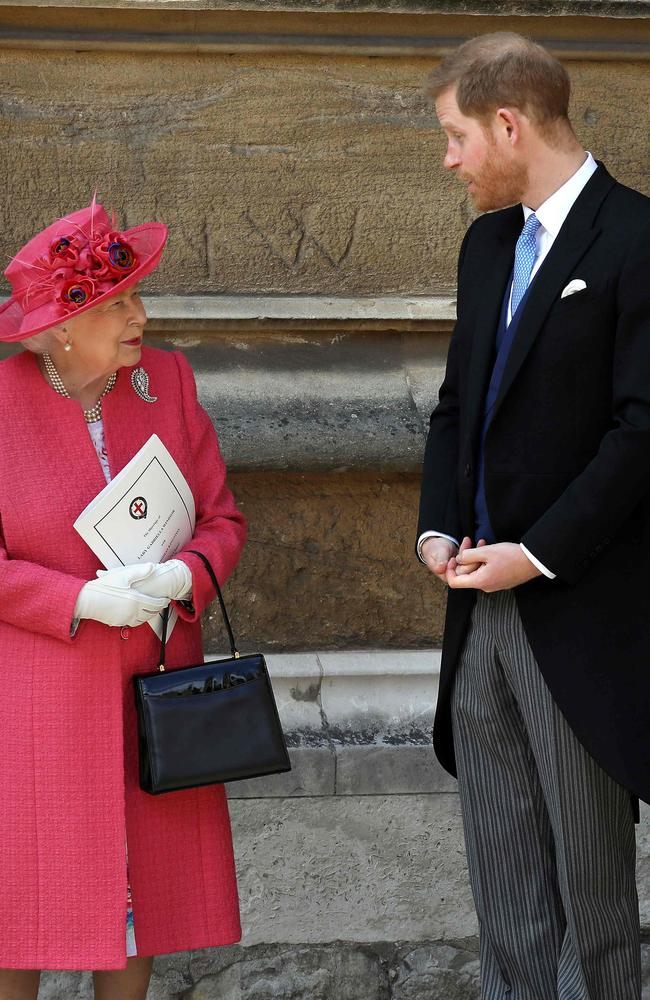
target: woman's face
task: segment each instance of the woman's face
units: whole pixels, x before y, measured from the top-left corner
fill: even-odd
[[[136,365],[140,359],[143,331],[147,318],[139,292],[139,286],[135,285],[111,297],[105,302],[80,315],[66,320],[56,337],[62,342],[58,354],[60,359],[65,341],[71,344],[71,350],[62,355],[67,367],[73,367],[90,378],[96,378],[112,373],[121,367]]]

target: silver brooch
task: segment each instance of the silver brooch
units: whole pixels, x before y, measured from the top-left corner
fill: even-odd
[[[159,397],[149,395],[149,377],[144,368],[139,367],[134,369],[131,375],[131,383],[136,394],[144,401],[148,403],[155,403]]]

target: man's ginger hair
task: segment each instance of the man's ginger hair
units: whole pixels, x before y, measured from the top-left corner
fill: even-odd
[[[513,32],[497,32],[476,37],[464,43],[441,61],[428,78],[425,90],[428,97],[435,102],[445,91],[454,90],[456,101],[462,114],[485,122],[500,107],[517,108],[530,119],[542,133],[556,133],[558,125],[570,127],[568,114],[571,86],[567,71],[551,53],[531,40]]]

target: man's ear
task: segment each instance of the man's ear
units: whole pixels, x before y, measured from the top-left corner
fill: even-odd
[[[503,107],[498,109],[495,114],[495,128],[498,134],[500,132],[509,144],[513,146],[519,143],[521,136],[521,114],[515,109]]]

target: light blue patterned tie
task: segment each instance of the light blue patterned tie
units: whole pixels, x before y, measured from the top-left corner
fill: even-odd
[[[512,316],[515,313],[528,287],[537,255],[537,245],[536,238],[540,223],[533,212],[527,219],[516,244],[511,307]]]

